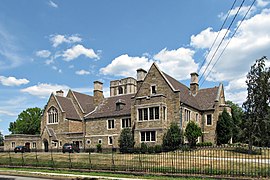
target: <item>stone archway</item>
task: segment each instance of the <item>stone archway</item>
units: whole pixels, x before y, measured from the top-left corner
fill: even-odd
[[[49,150],[49,144],[47,139],[43,139],[44,149],[45,152],[48,152]]]

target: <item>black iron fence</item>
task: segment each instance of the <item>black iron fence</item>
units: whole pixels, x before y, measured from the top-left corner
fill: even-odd
[[[16,153],[12,150],[6,151],[0,153],[0,165],[11,166],[40,167],[63,168],[81,169],[102,170],[136,172],[159,173],[184,174],[203,174],[208,175],[231,176],[267,177],[270,177],[270,148],[254,148],[250,155],[246,146],[225,146],[221,147],[198,147],[195,149],[190,149],[186,147],[173,151],[160,151],[156,152],[155,149],[151,150],[142,151],[139,149],[128,150],[128,153],[121,153],[117,148],[107,149],[102,149],[98,153],[96,149],[92,149],[80,150],[80,153],[63,153],[62,150],[49,150],[49,152],[45,152],[42,150],[32,149],[30,153],[28,152],[21,153],[21,152]]]

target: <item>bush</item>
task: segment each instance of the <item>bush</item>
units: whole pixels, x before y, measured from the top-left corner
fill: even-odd
[[[201,128],[194,122],[192,121],[188,123],[186,128],[185,131],[185,137],[187,138],[189,145],[191,148],[195,146],[196,146],[197,141],[198,137],[202,136],[202,133]]]
[[[200,142],[202,143],[198,143],[195,145],[199,147],[212,146],[213,145],[212,142]]]
[[[102,151],[102,145],[101,144],[97,144],[96,146],[98,154],[99,153],[103,152]]]
[[[134,140],[133,134],[130,128],[124,128],[121,132],[118,142],[119,144],[119,148],[121,149],[119,149],[121,153],[130,153],[134,150],[130,150],[133,149],[135,143]]]
[[[176,150],[183,142],[183,136],[181,131],[179,127],[176,123],[172,123],[170,126],[170,127],[166,133],[164,134],[163,138],[163,142],[162,146],[165,151],[169,151]]]
[[[143,143],[141,143],[141,146],[140,151],[143,155],[144,154],[148,151],[148,147],[147,144]]]
[[[141,152],[141,148],[140,147],[136,147],[133,149],[133,153],[138,154]]]
[[[153,146],[149,146],[148,149],[148,153],[151,154],[155,152],[154,149],[154,147]]]
[[[154,148],[155,153],[161,153],[162,151],[162,146],[160,145],[155,145]]]

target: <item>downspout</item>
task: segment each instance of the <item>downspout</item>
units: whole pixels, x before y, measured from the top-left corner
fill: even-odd
[[[183,122],[182,118],[183,119],[182,115],[183,109],[182,105],[184,104],[182,103],[180,103],[180,129],[182,132],[182,120]]]

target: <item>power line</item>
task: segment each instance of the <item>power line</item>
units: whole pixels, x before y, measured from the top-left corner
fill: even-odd
[[[223,22],[222,26],[221,26],[217,35],[215,38],[215,39],[212,44],[206,56],[203,61],[203,62],[199,68],[198,73],[200,73],[201,69],[205,63],[208,57],[208,56],[210,53],[213,47],[216,42],[217,38],[219,37],[220,33],[224,26],[227,21],[228,18],[237,0],[234,0],[234,1],[229,11],[228,12],[226,17],[224,21]]]
[[[217,47],[210,60],[208,64],[207,65],[207,66],[204,71],[199,80],[199,83],[203,77],[203,76],[206,72],[206,71],[214,58],[218,50],[225,39],[225,38],[229,31],[239,12],[242,7],[244,2],[246,1],[244,0],[242,0],[242,2],[233,18],[228,28],[227,29],[227,30],[222,39]]]
[[[219,56],[210,70],[204,80],[201,85],[202,86],[205,81],[210,74],[214,67],[220,59],[227,47],[231,41],[232,39],[235,35],[242,23],[246,17],[247,15],[250,11],[254,4],[255,4],[256,0],[254,0],[247,11],[242,19],[235,30],[231,37],[227,43]]]

